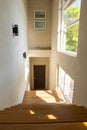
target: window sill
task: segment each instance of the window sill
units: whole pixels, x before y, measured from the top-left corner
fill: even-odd
[[[70,56],[77,57],[77,53],[69,51],[63,50],[59,50],[57,51]]]

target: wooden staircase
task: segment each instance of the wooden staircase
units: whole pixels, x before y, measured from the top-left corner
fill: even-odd
[[[31,97],[29,98],[33,101],[30,101],[30,103],[27,103],[23,102],[23,103],[6,109],[2,111],[0,111],[0,130],[87,130],[87,109],[82,106],[73,105],[62,103],[57,103],[59,102],[53,103],[41,103],[41,99],[39,104],[39,102],[36,102],[39,101],[38,96],[35,103],[35,95],[31,96],[33,95],[29,93],[29,95],[27,95],[27,98]],[[26,101],[26,99],[23,100]]]

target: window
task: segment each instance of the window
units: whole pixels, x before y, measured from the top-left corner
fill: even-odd
[[[81,1],[82,0],[61,0],[60,6],[59,9],[59,25],[58,36],[59,34],[58,39],[59,39],[58,44],[59,44],[58,47],[59,50],[67,53],[75,54],[77,53],[78,43],[79,27],[80,10]]]
[[[60,89],[63,94],[64,98],[65,96],[66,101],[70,102],[71,104],[73,99],[74,85],[74,80],[63,70],[60,66],[59,69],[58,76],[59,74],[58,78],[59,76],[58,80],[58,84]]]
[[[44,10],[38,10],[34,11],[34,29],[37,30],[45,30],[46,28],[46,11]]]
[[[35,20],[34,23],[34,29],[46,29],[46,21]]]
[[[36,10],[38,11],[34,11],[34,19],[46,19],[46,11]]]

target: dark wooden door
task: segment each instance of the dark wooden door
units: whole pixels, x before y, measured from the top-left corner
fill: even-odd
[[[34,89],[36,90],[40,90],[45,89],[45,65],[34,65]]]

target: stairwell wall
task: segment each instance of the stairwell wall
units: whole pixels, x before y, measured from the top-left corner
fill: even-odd
[[[60,44],[57,40],[58,36],[58,10],[59,0],[53,0],[52,5],[52,41],[51,39],[52,43],[51,59],[50,62],[50,77],[49,81],[50,85],[50,89],[56,89],[57,86],[56,81],[56,69],[58,69],[58,66],[61,66],[64,70],[67,73],[73,78],[75,82],[74,95],[73,99],[73,103],[80,105],[86,106],[87,108],[87,59],[87,28],[86,24],[87,24],[87,6],[87,0],[82,0],[81,11],[80,24],[79,29],[80,27],[79,34],[79,38],[78,53],[76,57],[74,57],[70,55],[65,54],[58,51],[57,50],[57,43]]]
[[[27,14],[27,0],[0,0],[0,109],[4,109],[5,108],[22,102],[26,86],[25,75],[25,61],[23,58],[23,52],[27,52]],[[13,36],[12,27],[15,24],[17,24],[19,28],[19,35],[17,36]]]

